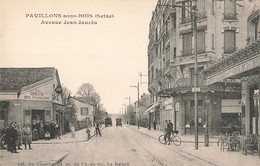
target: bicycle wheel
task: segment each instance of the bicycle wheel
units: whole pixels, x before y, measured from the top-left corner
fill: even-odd
[[[218,139],[217,144],[217,146],[220,146],[221,144],[221,139],[222,138]]]
[[[6,139],[6,135],[4,135],[6,134],[2,135],[0,139],[1,141],[1,148],[6,149],[7,148]]]
[[[173,139],[172,137],[173,142],[176,146],[180,146],[181,144],[181,138],[178,136],[173,136]]]
[[[167,144],[168,142],[167,136],[166,138],[165,135],[162,135],[158,137],[158,141],[162,144]]]

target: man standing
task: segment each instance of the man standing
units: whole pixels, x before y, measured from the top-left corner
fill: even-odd
[[[31,148],[32,138],[32,132],[28,124],[23,128],[23,142],[25,146],[25,149],[27,149],[27,145],[29,145],[29,149],[33,149]]]
[[[156,130],[156,120],[154,120],[153,123],[154,130]]]
[[[17,132],[16,128],[15,130],[16,124],[17,123],[13,122],[10,124],[12,125],[9,131],[10,133],[10,143],[11,149],[10,147],[11,153],[18,153],[16,149],[16,144],[17,136]]]

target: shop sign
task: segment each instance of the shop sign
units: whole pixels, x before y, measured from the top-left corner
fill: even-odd
[[[14,103],[14,107],[20,107],[21,105],[21,103]]]
[[[45,95],[47,94],[45,92],[44,94],[41,90],[37,89],[35,90],[34,90],[30,92],[29,93],[24,95],[24,99],[33,100],[50,100],[50,97]]]
[[[214,83],[225,79],[230,77],[247,71],[255,68],[260,66],[260,56],[257,56],[257,57],[248,61],[233,67],[225,71],[221,71],[221,72],[213,76],[208,77],[205,82],[207,86]]]

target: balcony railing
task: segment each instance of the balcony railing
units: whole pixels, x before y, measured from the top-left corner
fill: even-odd
[[[197,19],[200,20],[206,18],[206,11],[198,13],[197,14]],[[191,17],[183,17],[185,18],[181,18],[181,24],[187,23],[192,21]]]
[[[182,24],[186,23],[191,22],[191,17],[183,17],[185,18],[181,18],[181,24]]]
[[[237,17],[236,13],[224,13],[224,19],[227,20],[236,20],[237,18]]]

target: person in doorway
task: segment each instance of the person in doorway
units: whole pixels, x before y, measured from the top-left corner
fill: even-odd
[[[24,126],[23,131],[23,144],[25,145],[25,149],[27,149],[27,144],[29,147],[29,149],[33,149],[31,148],[32,138],[32,132],[28,124]]]
[[[44,138],[44,127],[43,122],[41,119],[39,125],[39,130],[38,135],[39,133],[39,138],[42,139]]]
[[[156,124],[157,124],[155,119],[153,122],[153,125],[155,131],[156,129]]]

